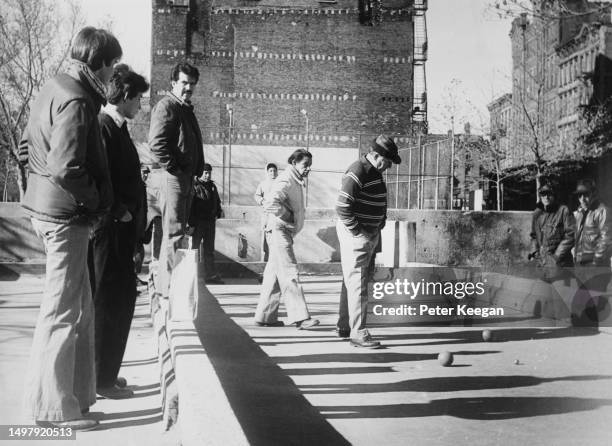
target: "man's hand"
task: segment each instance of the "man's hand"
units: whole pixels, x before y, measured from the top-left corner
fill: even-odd
[[[362,228],[362,233],[365,237],[369,239],[373,238],[377,235],[379,231],[378,229],[374,229],[368,230],[364,228]]]
[[[129,210],[126,210],[124,214],[120,217],[119,221],[122,222],[128,222],[132,221],[133,218],[131,212],[130,214]]]

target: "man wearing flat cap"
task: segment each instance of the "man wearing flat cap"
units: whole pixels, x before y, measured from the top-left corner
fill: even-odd
[[[379,348],[381,343],[372,339],[366,327],[367,305],[367,283],[373,272],[375,254],[380,247],[380,233],[386,222],[387,204],[387,189],[382,175],[393,163],[400,164],[401,160],[398,154],[398,148],[392,139],[384,135],[380,135],[373,142],[369,152],[349,166],[342,179],[342,184],[336,205],[336,211],[338,215],[337,230],[339,240],[343,275],[343,284],[340,298],[339,317],[336,330],[339,336],[343,338],[350,337],[351,346],[366,348]]]
[[[612,255],[612,220],[609,208],[600,201],[595,183],[590,178],[578,181],[574,194],[580,204],[574,214],[577,226],[574,256],[576,268],[576,275],[582,283],[572,303],[572,322],[576,325],[592,325],[597,322],[597,308],[601,308],[605,303],[602,299],[600,303],[598,295],[605,291],[610,280],[610,259]]]

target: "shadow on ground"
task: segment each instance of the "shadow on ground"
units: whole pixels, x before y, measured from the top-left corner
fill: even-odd
[[[207,292],[198,300],[198,312],[195,322],[200,340],[215,370],[232,408],[250,444],[255,445],[281,444],[286,445],[300,444],[333,446],[338,445],[349,445],[348,441],[334,429],[320,412],[309,403],[286,373],[235,323],[226,315],[215,298]]]
[[[612,404],[612,400],[605,399],[562,397],[475,397],[473,398],[456,398],[433,400],[428,403],[365,406],[319,406],[319,408],[326,417],[331,419],[370,418],[389,418],[432,417],[446,415],[464,419],[483,420],[496,420],[561,414],[572,412],[593,410]]]
[[[510,376],[472,376],[450,377],[439,377],[408,380],[390,383],[363,384],[305,385],[300,386],[301,390],[307,393],[328,393],[332,394],[343,393],[368,393],[413,391],[418,392],[445,392],[496,389],[504,389],[531,386],[560,381],[584,381],[607,380],[612,379],[612,375],[596,375],[572,376],[549,378],[543,378],[525,375],[512,375]]]

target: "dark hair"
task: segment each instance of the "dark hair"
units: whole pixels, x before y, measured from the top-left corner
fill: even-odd
[[[144,93],[149,89],[149,85],[144,77],[132,71],[128,65],[124,64],[119,64],[114,67],[114,71],[109,83],[107,98],[108,102],[115,105],[119,103],[122,99],[127,100],[136,97],[138,93]]]
[[[179,77],[179,73],[181,72],[189,76],[194,78],[196,82],[199,80],[199,70],[192,65],[186,62],[182,62],[175,65],[172,71],[171,76],[171,81],[177,81]]]
[[[288,163],[291,164],[297,163],[301,161],[305,158],[313,159],[312,158],[312,153],[306,150],[307,149],[300,149],[302,148],[295,150],[288,159]]]
[[[212,167],[211,164],[207,163],[205,163],[203,169],[203,171],[206,171],[211,172],[212,171]]]
[[[117,39],[109,32],[103,29],[98,29],[90,26],[82,29],[78,32],[73,41],[71,51],[71,57],[84,63],[92,70],[97,71],[104,66],[109,66],[113,60],[122,57],[122,49]]]
[[[272,168],[274,168],[274,169],[278,170],[278,168],[276,164],[272,163],[268,163],[266,167],[266,171]]]

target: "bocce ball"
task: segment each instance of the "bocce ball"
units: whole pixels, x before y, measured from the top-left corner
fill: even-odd
[[[438,361],[441,365],[445,367],[450,366],[453,362],[453,354],[447,351],[443,352],[441,352],[438,356]]]

